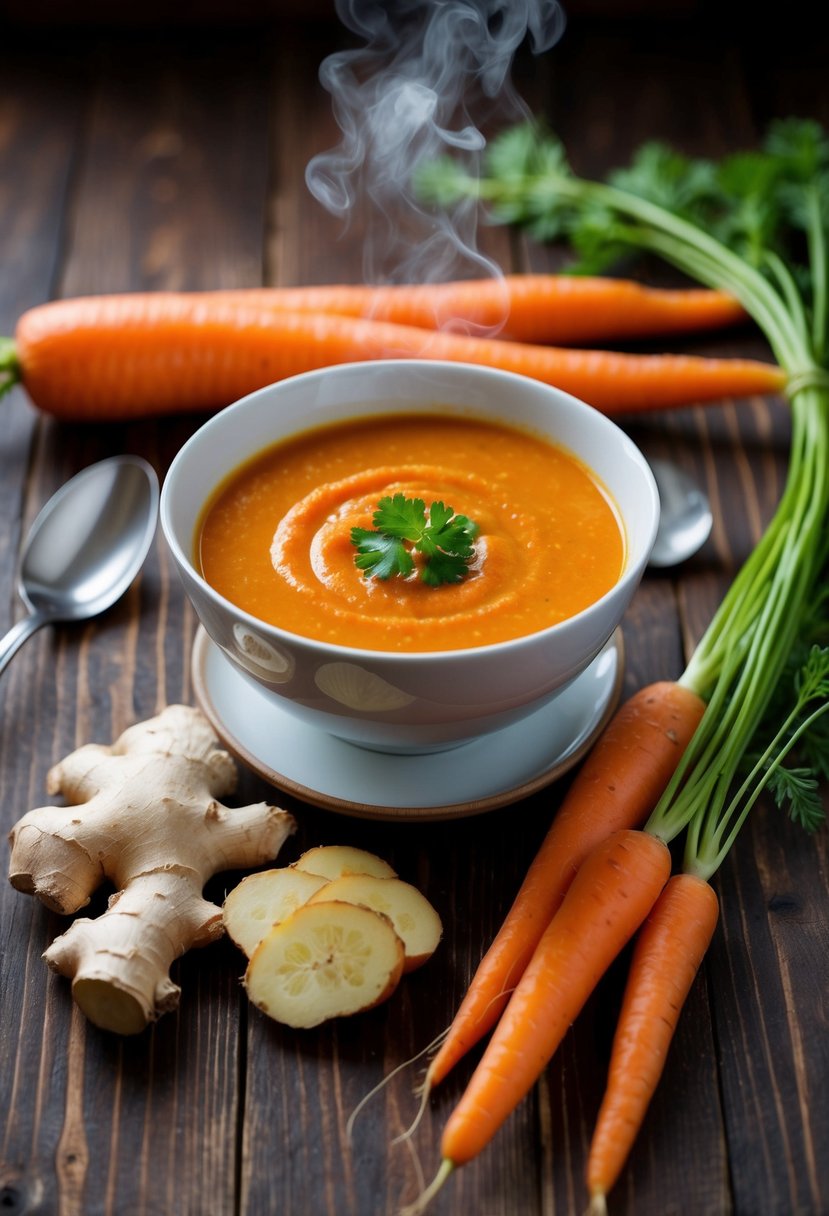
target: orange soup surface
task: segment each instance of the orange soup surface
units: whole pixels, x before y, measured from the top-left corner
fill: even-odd
[[[297,634],[350,647],[415,652],[474,647],[529,634],[568,619],[603,596],[619,579],[625,559],[624,537],[616,509],[591,472],[576,458],[536,434],[472,417],[413,414],[360,418],[307,431],[268,449],[232,474],[208,501],[199,529],[197,562],[206,581],[231,602],[257,618]],[[463,580],[434,587],[420,580],[417,566],[410,577],[368,578],[356,567],[351,528],[370,528],[380,498],[398,494],[430,504],[437,500],[476,523],[474,554]]]

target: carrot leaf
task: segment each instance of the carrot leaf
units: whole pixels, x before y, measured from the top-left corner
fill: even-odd
[[[417,577],[430,586],[460,582],[465,576],[474,553],[474,540],[478,529],[467,517],[456,513],[441,501],[433,501],[427,513],[424,500],[398,493],[381,499],[373,516],[374,530],[356,527],[351,529],[351,541],[358,551],[354,562],[367,576],[385,580],[395,576],[408,577],[414,573],[416,567],[413,551],[421,555]]]
[[[813,833],[826,819],[819,782],[829,776],[829,726],[825,712],[829,698],[829,648],[814,643],[805,649],[801,646],[795,647],[791,662],[785,670],[767,710],[765,718],[751,742],[758,750],[745,754],[745,767],[762,781],[778,806],[787,810],[792,820]],[[784,758],[794,759],[796,763],[789,765],[783,763]]]
[[[768,788],[778,806],[787,808],[790,818],[810,832],[815,832],[824,824],[826,817],[821,797],[819,783],[812,770],[807,767],[787,767],[781,764],[768,777]]]

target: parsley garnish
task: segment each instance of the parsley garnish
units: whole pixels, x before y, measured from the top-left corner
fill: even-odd
[[[459,582],[465,576],[474,553],[473,544],[478,528],[465,516],[457,514],[441,501],[433,501],[427,513],[423,499],[407,499],[403,493],[381,498],[373,517],[374,530],[356,527],[351,529],[351,542],[359,550],[354,562],[367,576],[385,580],[397,575],[408,577],[415,570],[414,551],[422,555],[419,574],[421,580],[432,586]]]

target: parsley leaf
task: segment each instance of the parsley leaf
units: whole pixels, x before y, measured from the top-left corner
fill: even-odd
[[[367,577],[376,577],[385,580],[395,575],[407,576],[413,571],[414,563],[410,553],[402,541],[391,536],[361,528],[353,528],[351,534],[352,543],[358,547],[360,553],[355,558],[356,565],[365,572]]]
[[[354,561],[366,576],[385,580],[394,576],[409,577],[415,569],[414,550],[423,556],[419,577],[430,586],[460,582],[465,575],[474,552],[473,543],[478,529],[466,516],[455,514],[452,508],[439,501],[432,502],[427,514],[424,501],[418,498],[410,499],[401,493],[381,498],[373,517],[374,530],[355,527],[351,531],[351,541],[358,551]]]

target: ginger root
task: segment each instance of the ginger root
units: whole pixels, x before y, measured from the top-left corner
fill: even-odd
[[[52,768],[47,777],[48,793],[62,795],[71,806],[35,808],[23,817],[11,831],[10,881],[18,890],[36,895],[49,909],[71,915],[89,903],[92,892],[107,879],[117,888],[105,912],[96,919],[80,918],[48,947],[43,956],[52,969],[72,979],[73,996],[88,1018],[100,1028],[131,1035],[179,1004],[180,989],[168,975],[172,962],[191,947],[206,945],[223,935],[222,909],[201,897],[205,882],[219,871],[256,866],[274,859],[296,825],[292,815],[263,803],[231,809],[216,800],[234,791],[238,771],[201,713],[184,705],[171,705],[157,717],[131,726],[110,746],[91,744],[78,749]]]

